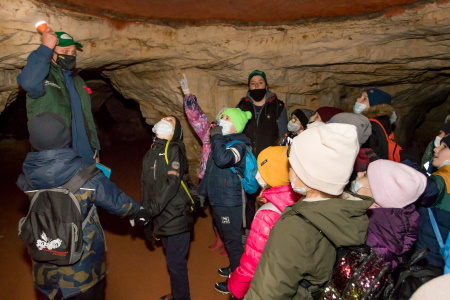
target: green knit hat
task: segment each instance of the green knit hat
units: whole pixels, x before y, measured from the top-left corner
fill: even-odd
[[[70,35],[65,32],[55,32],[56,36],[57,35],[59,42],[57,46],[64,47],[69,46],[73,44],[77,47],[75,48],[80,48],[84,47],[79,43],[74,41],[74,39]]]
[[[266,75],[263,71],[255,70],[249,74],[248,79],[248,84],[250,84],[250,82],[251,78],[257,75],[261,76],[264,80],[267,86],[267,80]]]
[[[248,121],[252,117],[252,113],[248,111],[243,111],[239,108],[228,108],[224,110],[223,109],[221,116],[219,117],[222,117],[222,115],[228,115],[236,129],[236,133],[241,133],[244,129]]]

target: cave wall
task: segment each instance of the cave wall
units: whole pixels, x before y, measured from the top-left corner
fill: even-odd
[[[372,86],[379,87],[393,95],[393,104],[399,117],[397,140],[406,145],[411,139],[419,120],[425,120],[425,113],[435,106],[446,101],[450,88],[450,1],[431,2],[414,8],[390,10],[377,17],[363,17],[284,25],[265,25],[243,26],[228,24],[179,25],[174,26],[143,22],[126,22],[66,11],[31,0],[3,0],[0,5],[0,112],[16,98],[18,87],[15,78],[26,61],[26,56],[40,44],[40,37],[34,28],[35,22],[44,18],[55,31],[67,31],[85,46],[78,56],[78,68],[99,70],[110,79],[115,89],[126,98],[137,100],[147,123],[152,124],[165,115],[174,114],[183,119],[184,128],[190,128],[185,120],[182,105],[182,95],[177,82],[182,73],[186,74],[191,90],[198,98],[200,104],[211,120],[222,107],[235,105],[247,91],[247,75],[256,68],[266,72],[270,88],[286,103],[288,110],[303,107],[314,109],[324,105],[337,106],[349,112],[362,90]],[[187,138],[193,149],[187,153],[193,159],[199,154],[199,140]]]

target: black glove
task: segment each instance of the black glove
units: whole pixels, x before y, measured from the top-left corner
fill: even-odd
[[[210,130],[210,133],[211,137],[217,134],[223,135],[222,134],[222,126],[215,126],[216,127],[212,127]]]
[[[132,216],[132,220],[134,220],[138,225],[145,226],[149,222],[151,218],[151,213],[150,215],[149,211],[142,207],[141,208],[137,213],[136,213]]]

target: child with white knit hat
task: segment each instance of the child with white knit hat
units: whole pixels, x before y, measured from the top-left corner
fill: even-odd
[[[314,286],[320,286],[328,280],[335,262],[336,251],[329,239],[338,247],[343,246],[359,245],[365,242],[368,223],[366,211],[374,200],[357,198],[343,191],[350,177],[359,147],[356,129],[353,125],[332,123],[310,128],[294,138],[288,154],[291,167],[295,176],[291,181],[294,188],[305,188],[306,196],[302,200],[287,208],[272,230],[245,299],[291,299],[300,295],[309,295],[308,291],[299,284],[304,278]],[[297,299],[310,299],[301,296]],[[309,223],[315,224],[316,228]]]
[[[366,244],[372,247],[374,251],[388,263],[393,270],[398,263],[402,261],[404,254],[410,250],[416,241],[419,228],[419,215],[413,203],[421,196],[425,189],[427,181],[426,176],[410,167],[403,164],[387,160],[378,160],[369,164],[367,172],[358,172],[358,177],[351,183],[351,191],[355,193],[373,198],[375,202],[368,211],[369,220],[369,224]]]

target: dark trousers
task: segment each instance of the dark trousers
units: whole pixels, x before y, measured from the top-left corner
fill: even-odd
[[[190,300],[190,294],[187,264],[187,257],[190,245],[191,233],[189,232],[184,232],[184,233],[168,236],[161,237],[164,250],[165,250],[167,266],[169,270],[170,278],[171,292],[175,300]]]
[[[229,258],[231,271],[233,271],[239,265],[240,259],[242,255],[244,250],[242,244],[242,224],[243,226],[242,217],[242,206],[229,207],[217,206],[213,206],[213,214],[216,225],[220,235],[221,236],[227,250]]]
[[[54,300],[104,300],[105,298],[105,293],[106,281],[107,280],[103,279],[86,291],[73,297],[67,298],[63,298],[63,296],[61,291],[60,289],[54,298]]]

